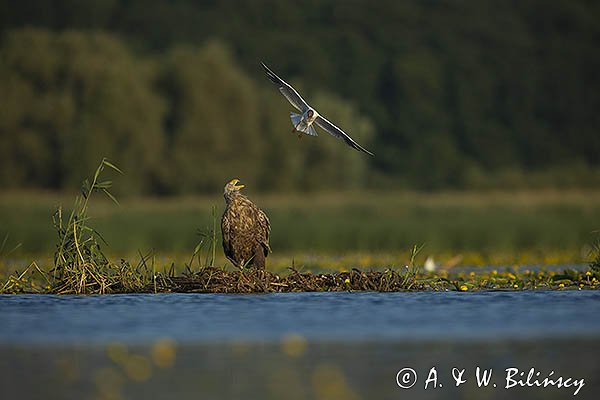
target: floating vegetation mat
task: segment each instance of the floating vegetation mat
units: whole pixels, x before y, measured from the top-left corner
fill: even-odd
[[[189,276],[162,279],[155,289],[161,291],[184,292],[225,293],[259,293],[282,292],[311,292],[334,291],[376,291],[387,292],[426,289],[424,285],[416,281],[415,274],[408,273],[402,274],[392,270],[363,272],[355,269],[349,272],[343,272],[326,274],[301,273],[293,269],[290,274],[282,276],[264,270],[248,269],[237,271],[232,271],[211,267],[207,267]]]
[[[207,267],[191,275],[178,277],[160,277],[155,284],[146,286],[145,291],[167,292],[236,293],[306,292],[343,291],[369,291],[388,292],[411,291],[474,291],[489,290],[574,289],[595,289],[599,288],[600,273],[591,270],[583,272],[571,270],[567,270],[557,273],[553,271],[539,271],[535,272],[527,270],[520,273],[514,270],[499,272],[495,270],[488,272],[477,273],[473,272],[455,274],[442,271],[438,274],[420,274],[410,271],[403,273],[394,270],[376,271],[361,271],[356,269],[346,272],[323,274],[302,273],[292,269],[289,274],[281,276],[268,271],[249,269],[238,271],[228,271],[219,268]]]
[[[51,276],[33,264],[24,271],[5,278],[0,277],[0,293],[10,294],[25,293],[50,294],[97,294],[120,293],[259,293],[314,292],[344,291],[349,292],[367,291],[390,292],[413,291],[458,291],[515,290],[600,290],[600,271],[594,268],[583,271],[568,269],[559,272],[542,270],[534,271],[508,268],[503,271],[455,272],[444,270],[432,273],[419,273],[417,269],[372,271],[351,270],[342,272],[314,274],[309,272],[300,272],[292,268],[288,274],[276,274],[266,270],[246,269],[233,271],[215,267],[205,267],[193,272],[189,271],[182,275],[176,276],[165,271],[146,274],[139,270],[133,275],[129,269],[115,274],[114,269],[102,276],[87,277],[85,281],[75,281],[71,278],[53,281]]]

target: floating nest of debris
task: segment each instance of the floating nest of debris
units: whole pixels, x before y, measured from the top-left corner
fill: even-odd
[[[357,269],[341,272],[315,274],[308,272],[301,272],[292,267],[289,273],[280,275],[261,269],[250,268],[230,271],[224,268],[206,267],[193,271],[189,269],[182,275],[175,275],[174,269],[156,273],[143,266],[134,268],[127,264],[92,267],[88,265],[83,269],[69,269],[55,279],[51,272],[45,272],[33,262],[27,269],[10,275],[3,283],[0,278],[0,293],[7,294],[26,293],[51,294],[159,293],[245,293],[330,292],[366,292],[439,291],[539,290],[600,290],[600,269],[595,267],[585,270],[566,269],[562,271],[547,271],[543,269],[536,271],[512,269],[471,272],[440,271],[436,273],[419,273],[417,267],[398,270],[361,271]]]
[[[265,270],[249,269],[230,271],[214,267],[205,267],[198,271],[184,276],[160,277],[152,284],[145,287],[146,291],[151,292],[211,293],[275,293],[298,292],[355,291],[368,291],[391,292],[413,290],[422,290],[416,282],[414,275],[409,273],[403,274],[393,270],[363,272],[357,269],[346,272],[313,274],[309,273],[302,273],[292,268],[291,273],[283,276]]]

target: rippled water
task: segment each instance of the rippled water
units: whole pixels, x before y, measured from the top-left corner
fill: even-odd
[[[162,337],[169,337],[183,343],[201,343],[225,341],[273,341],[292,333],[300,334],[310,340],[353,342],[368,340],[471,339],[514,339],[585,337],[597,337],[600,331],[600,291],[555,291],[551,292],[492,292],[470,293],[445,292],[411,293],[307,293],[252,295],[194,294],[71,296],[26,295],[18,296],[0,296],[0,343],[103,343],[114,341],[133,343],[148,343]]]

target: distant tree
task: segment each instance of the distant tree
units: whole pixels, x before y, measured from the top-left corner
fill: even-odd
[[[304,189],[357,189],[367,186],[369,174],[368,167],[371,157],[348,146],[341,140],[316,127],[319,134],[318,138],[307,137],[303,139],[307,143],[291,144],[298,151],[304,153],[303,174],[299,183]],[[374,128],[372,123],[368,118],[361,114],[357,108],[350,103],[334,95],[323,92],[317,92],[311,98],[311,104],[321,113],[367,149],[373,148],[371,140],[374,134]]]
[[[6,36],[2,48],[0,84],[14,94],[13,106],[0,117],[0,135],[7,139],[9,154],[0,161],[2,170],[17,171],[13,176],[2,173],[9,185],[12,180],[22,180],[21,185],[61,188],[77,185],[83,173],[92,169],[102,157],[118,160],[120,166],[126,171],[124,191],[134,192],[149,191],[161,160],[162,139],[161,124],[164,107],[161,100],[151,91],[149,66],[134,59],[117,38],[101,33],[66,32],[58,34],[32,28],[12,32]]]
[[[563,177],[576,173],[580,186],[589,186],[600,165],[600,55],[597,44],[600,33],[600,3],[586,0],[547,0],[542,6],[534,0],[484,2],[323,0],[305,6],[273,0],[217,0],[203,3],[192,0],[94,0],[83,3],[66,0],[17,2],[0,0],[0,32],[2,44],[0,63],[0,88],[15,100],[0,110],[0,137],[7,143],[0,150],[6,165],[0,175],[3,184],[62,187],[69,174],[55,157],[76,130],[91,132],[99,149],[110,149],[125,130],[149,131],[144,137],[153,150],[130,159],[142,173],[132,179],[131,190],[165,193],[214,190],[222,178],[246,164],[248,179],[266,191],[321,187],[320,178],[305,176],[316,154],[292,151],[297,148],[310,149],[311,140],[290,147],[286,124],[277,114],[289,110],[270,93],[258,62],[265,61],[287,79],[302,79],[314,89],[349,104],[370,120],[374,133],[368,147],[377,155],[365,163],[370,185],[427,188],[529,185],[528,175],[548,184],[575,183]],[[246,124],[236,137],[249,154],[228,161],[231,171],[221,171],[215,162],[231,156],[221,150],[234,139],[231,114]],[[111,128],[104,120],[125,121],[124,115],[136,116],[144,109],[147,118],[121,126],[109,142],[103,144],[99,133]],[[115,96],[114,109],[89,102],[90,92],[95,100]],[[225,81],[203,79],[216,64]],[[117,107],[128,92],[138,93],[139,99]],[[92,75],[118,89],[92,83]],[[82,59],[92,60],[84,75],[81,70]],[[313,152],[327,152],[326,148],[315,147]],[[19,162],[35,153],[35,160]],[[279,111],[265,114],[262,107]],[[191,157],[200,150],[201,161]],[[218,93],[217,81],[226,89]]]
[[[262,162],[259,183],[259,187],[264,190],[281,191],[297,191],[299,183],[306,173],[305,166],[305,156],[301,148],[302,143],[298,143],[297,136],[291,133],[292,127],[289,114],[293,107],[280,94],[261,72],[260,76],[264,81],[259,93],[260,97],[261,113],[260,129],[265,148],[261,158]]]
[[[169,107],[169,113],[166,120],[167,156],[173,167],[169,179],[172,183],[171,190],[175,192],[207,191],[220,189],[226,181],[236,177],[251,185],[255,184],[258,180],[262,164],[263,139],[264,133],[260,129],[261,111],[259,107],[259,98],[254,84],[236,65],[227,47],[220,42],[212,41],[200,48],[176,47],[168,53],[162,67],[159,85]]]

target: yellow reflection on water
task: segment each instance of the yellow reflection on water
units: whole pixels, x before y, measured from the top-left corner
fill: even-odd
[[[176,342],[169,338],[164,338],[158,340],[152,345],[151,352],[152,359],[157,367],[165,369],[173,366],[175,362],[176,356]]]
[[[312,385],[316,399],[329,400],[335,400],[339,399],[350,400],[357,400],[361,397],[351,389],[347,382],[343,372],[338,366],[330,364],[319,364],[312,375]]]
[[[298,334],[290,334],[282,337],[281,348],[282,352],[290,357],[299,357],[303,355],[306,351],[307,347],[307,340],[302,336]]]

